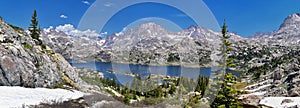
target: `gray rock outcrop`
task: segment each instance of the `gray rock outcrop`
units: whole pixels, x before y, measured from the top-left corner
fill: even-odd
[[[26,31],[22,30],[15,30],[11,27],[4,21],[0,20],[0,86],[13,86],[36,87],[53,87],[56,85],[64,83],[70,84],[72,85],[79,80],[78,75],[70,64],[61,55],[56,53],[49,48],[45,49],[42,49],[41,46],[35,44],[35,40],[31,38],[31,36]]]

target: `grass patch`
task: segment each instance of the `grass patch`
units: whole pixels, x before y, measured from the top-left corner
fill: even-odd
[[[63,79],[61,80],[63,81],[53,86],[55,87],[52,88],[64,88],[64,85],[68,85],[67,81]]]
[[[62,101],[61,99],[55,100],[46,100],[43,102],[42,102],[38,105],[34,105],[26,106],[24,105],[21,107],[25,108],[29,107],[30,108],[83,108],[87,107],[87,103],[83,102],[80,102],[80,100],[84,99],[82,98],[78,98],[80,99],[76,99],[67,101]]]
[[[64,73],[62,73],[63,78],[62,76],[62,78],[66,81],[67,84],[74,88],[77,88],[74,82],[75,81],[73,81]]]
[[[101,80],[101,78],[99,77],[93,77],[95,78],[86,76],[80,76],[81,79],[87,83],[93,85],[102,85]]]
[[[157,105],[163,103],[165,100],[161,98],[146,98],[140,102],[139,105],[143,105],[147,106],[152,105]]]
[[[53,88],[66,88],[64,86],[66,85],[74,88],[77,89],[74,82],[71,80],[63,73],[62,82],[59,83],[53,86]]]
[[[32,50],[33,48],[34,47],[27,43],[22,43],[23,46],[28,49]]]
[[[233,85],[233,88],[240,90],[244,90],[246,86],[250,85],[246,83],[237,83]]]

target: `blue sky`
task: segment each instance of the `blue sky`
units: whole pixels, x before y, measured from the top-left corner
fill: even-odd
[[[300,11],[300,0],[203,0],[215,16],[219,24],[222,24],[224,18],[226,18],[230,31],[235,32],[245,37],[246,37],[259,31],[270,31],[277,30],[280,25],[287,16]],[[85,2],[81,0],[1,0],[0,15],[8,22],[26,29],[30,23],[30,20],[33,9],[37,9],[40,23],[40,27],[45,28],[51,26],[56,26],[66,24],[71,24],[76,27],[80,21],[81,18],[95,0],[89,0]],[[129,7],[121,11],[112,18],[106,25],[102,31],[106,31],[110,33],[121,31],[125,26],[138,19],[148,17],[158,17],[167,19],[174,22],[182,28],[186,28],[192,25],[196,25],[194,21],[179,10],[168,6],[148,3]],[[114,3],[103,3],[103,6],[110,6]]]
[[[171,31],[175,32],[179,31],[179,30],[172,27],[166,27],[161,23],[165,23],[162,21],[160,22],[153,19],[150,17],[157,17],[165,19],[175,23],[180,27],[183,28],[187,28],[193,25],[197,25],[196,23],[183,12],[182,11],[170,6],[157,3],[140,3],[142,4],[133,5],[126,8],[120,11],[113,16],[112,17],[105,25],[102,31],[102,32],[111,31],[120,31],[128,25],[128,23],[133,22],[142,18],[147,18],[143,20],[149,20],[147,21],[140,21],[142,22],[132,26],[135,27],[141,24],[142,23],[153,22],[158,23],[169,29]],[[117,27],[121,25],[123,26],[123,28]],[[123,20],[127,19],[126,20],[126,21]],[[110,29],[114,28],[113,29],[113,30]],[[138,10],[140,11],[135,11]]]

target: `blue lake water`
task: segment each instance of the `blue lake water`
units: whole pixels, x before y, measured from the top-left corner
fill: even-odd
[[[179,66],[153,66],[134,64],[128,64],[112,63],[98,62],[78,63],[72,63],[70,62],[71,65],[78,68],[83,68],[95,70],[102,72],[104,75],[104,77],[115,78],[119,80],[126,79],[130,78],[132,76],[125,75],[126,72],[127,73],[133,73],[141,75],[144,78],[150,75],[150,74],[154,74],[166,76],[181,76],[189,78],[197,79],[198,75],[201,75],[209,77],[213,76],[212,72],[217,70],[219,68],[195,68]],[[117,74],[111,73],[111,71],[117,72],[119,73],[123,73],[125,74]],[[233,74],[238,75],[235,71]]]

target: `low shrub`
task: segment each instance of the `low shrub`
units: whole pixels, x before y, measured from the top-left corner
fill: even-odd
[[[32,47],[31,45],[27,43],[23,43],[22,45],[26,48],[32,50],[33,49],[33,45]]]

